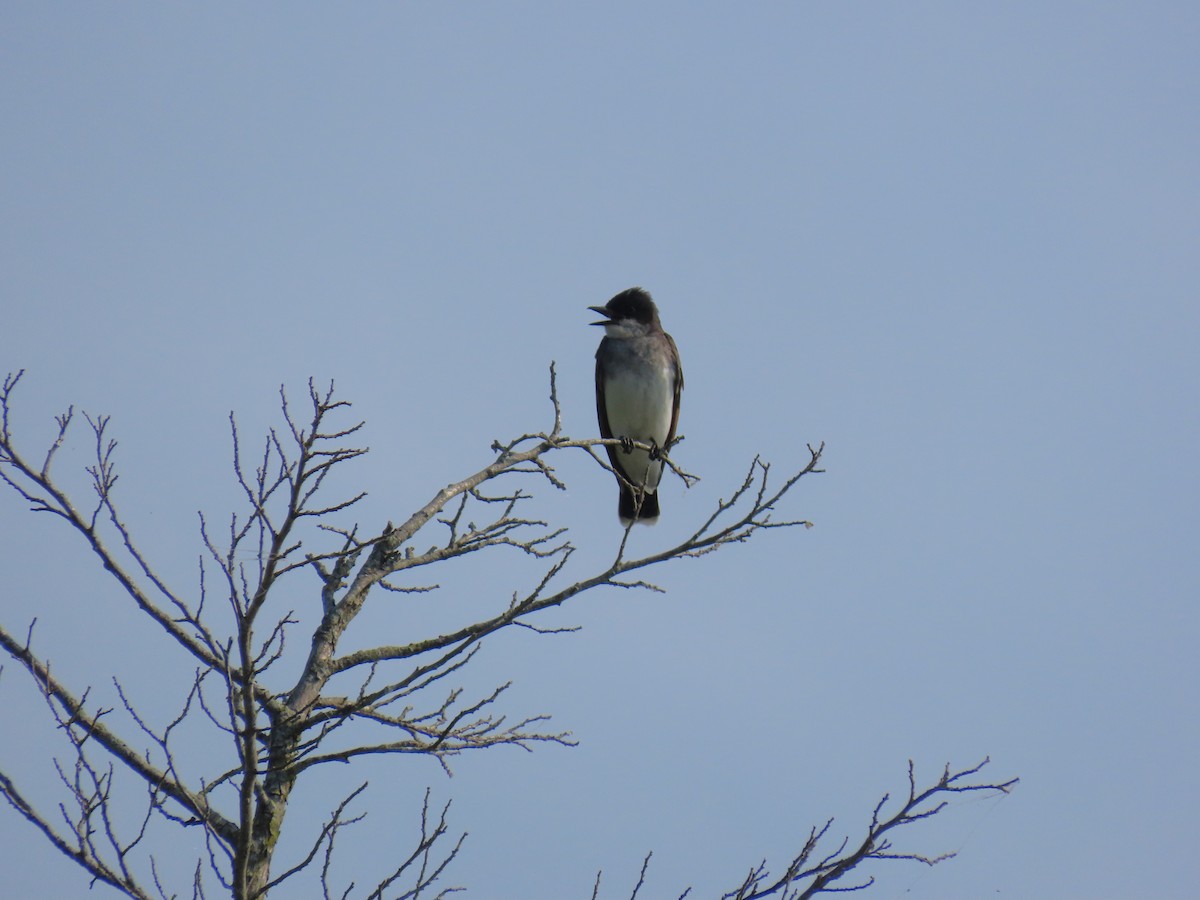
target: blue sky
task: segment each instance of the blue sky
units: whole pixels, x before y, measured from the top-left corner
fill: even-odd
[[[1011,798],[967,801],[900,839],[905,850],[961,853],[939,868],[883,867],[870,897],[1184,897],[1200,876],[1191,851],[1200,746],[1198,635],[1200,236],[1200,11],[1191,3],[792,4],[667,3],[194,7],[7,5],[0,14],[1,369],[27,368],[16,425],[31,442],[49,440],[52,416],[69,404],[114,416],[126,519],[175,585],[195,585],[196,509],[221,516],[237,501],[228,475],[228,411],[250,435],[276,423],[277,386],[332,379],[368,425],[354,480],[371,492],[358,521],[373,530],[489,460],[490,441],[549,426],[547,367],[556,360],[567,432],[594,436],[591,306],[636,283],[652,291],[680,348],[687,379],[677,457],[702,483],[664,487],[662,523],[633,537],[646,552],[673,543],[730,493],[756,452],[783,471],[805,462],[804,443],[826,441],[825,475],[804,480],[786,511],[816,524],[655,574],[667,594],[594,593],[547,622],[584,627],[559,638],[506,635],[487,644],[474,683],[514,680],[507,712],[550,712],[581,746],[460,758],[451,780],[420,760],[363,769],[378,793],[350,851],[368,862],[406,844],[426,784],[471,837],[452,879],[482,897],[586,897],[599,867],[611,896],[627,896],[650,849],[649,897],[719,896],[763,858],[779,867],[815,822],[855,836],[879,795],[902,788],[909,757],[926,776],[991,755],[994,778],[1022,777]],[[129,642],[150,634],[67,534],[1,496],[4,625],[21,632],[30,618],[62,676],[105,689],[114,670],[150,695],[188,672],[166,647],[129,660]],[[428,599],[377,598],[366,632],[415,636],[458,610],[504,603],[531,573],[507,562],[467,571]],[[580,577],[610,556],[619,537],[612,480],[580,459],[561,463],[570,491],[537,502],[573,530]],[[5,769],[47,786],[53,736],[20,671],[8,664],[0,681]],[[0,812],[17,895],[85,896],[88,883],[10,813]],[[57,465],[80,491],[87,442],[80,431]],[[314,785],[302,803],[315,810],[337,785]],[[295,583],[295,604],[317,603]]]

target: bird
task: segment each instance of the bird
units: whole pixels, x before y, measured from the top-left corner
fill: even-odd
[[[684,380],[678,350],[672,337],[663,330],[655,303],[648,292],[636,286],[614,295],[605,306],[587,307],[606,318],[591,325],[604,327],[605,334],[596,352],[596,407],[602,437],[620,439],[626,446],[605,446],[620,487],[618,514],[623,525],[635,521],[651,524],[660,516],[658,489],[663,469],[660,453],[670,447],[676,436]],[[654,452],[628,447],[634,441],[654,446]]]

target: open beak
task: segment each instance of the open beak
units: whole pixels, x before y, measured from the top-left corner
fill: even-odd
[[[597,306],[588,307],[589,310],[606,317],[607,320],[590,323],[591,325],[602,326],[610,324],[609,320],[613,319],[613,314],[605,307]]]

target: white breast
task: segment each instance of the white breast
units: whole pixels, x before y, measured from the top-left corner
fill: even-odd
[[[627,437],[638,442],[652,442],[661,447],[665,444],[670,430],[674,400],[674,369],[662,367],[650,371],[642,370],[638,377],[617,375],[608,377],[605,384],[605,399],[609,424],[614,437]],[[662,463],[650,461],[648,452],[635,450],[630,454],[621,454],[620,463],[630,480],[640,484],[644,482],[649,489],[655,489],[661,477]]]

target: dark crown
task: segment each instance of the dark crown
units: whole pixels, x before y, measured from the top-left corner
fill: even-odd
[[[610,313],[613,319],[631,319],[648,324],[656,321],[658,317],[658,311],[649,293],[639,287],[633,287],[619,293],[609,300],[605,307]]]

